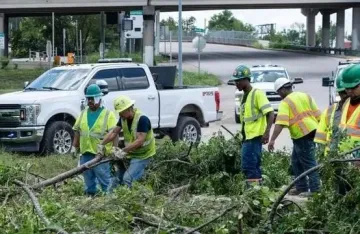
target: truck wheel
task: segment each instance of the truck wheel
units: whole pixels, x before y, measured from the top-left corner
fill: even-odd
[[[180,140],[183,141],[196,143],[200,142],[201,136],[201,127],[198,121],[194,118],[192,117],[182,116],[178,118],[177,126],[172,130],[170,138],[175,142]]]
[[[45,131],[44,137],[41,146],[41,153],[44,154],[54,153],[59,154],[66,154],[70,152],[72,145],[73,141],[74,133],[70,124],[64,121],[58,121],[50,124]]]

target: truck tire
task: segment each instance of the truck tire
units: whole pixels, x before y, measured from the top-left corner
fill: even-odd
[[[186,141],[195,143],[199,143],[201,139],[201,128],[200,124],[195,118],[186,116],[180,116],[177,122],[177,124],[175,128],[171,131],[171,135],[170,136],[173,142],[180,141]]]
[[[66,154],[70,152],[73,141],[74,133],[70,124],[64,121],[58,121],[51,123],[46,129],[44,135],[41,145],[41,153],[44,154],[56,153],[57,154]]]

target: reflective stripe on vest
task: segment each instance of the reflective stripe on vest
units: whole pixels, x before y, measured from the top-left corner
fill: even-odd
[[[324,132],[320,132],[319,129],[317,131],[315,137],[315,139],[322,141],[325,143],[330,141],[332,137],[334,130],[334,126],[338,126],[340,122],[340,120],[339,118],[335,118],[335,115],[338,105],[339,104],[335,103],[326,109],[325,116],[325,126],[327,126],[326,130],[323,126],[321,126],[321,130],[326,131]]]
[[[356,108],[356,109],[352,114],[352,115],[348,121],[346,119],[348,110],[350,103],[350,98],[348,98],[344,104],[343,115],[341,119],[341,122],[340,127],[346,131],[348,135],[353,137],[360,138],[360,106]],[[353,115],[357,113],[357,117],[355,121],[350,121],[353,120]]]
[[[91,131],[91,129],[90,128],[90,133],[86,131],[80,130],[80,136],[91,137],[96,138],[102,140],[103,140],[106,134],[106,128],[110,111],[108,110],[106,110],[106,111],[103,124],[102,125],[101,132],[99,133],[95,133]],[[80,120],[79,123],[83,122],[82,121],[83,116],[85,111],[87,111],[87,109],[83,111],[80,116]]]
[[[255,106],[255,93],[257,90],[258,89],[254,89],[250,97],[250,101],[251,117],[244,118],[244,122],[252,122],[257,120],[263,116],[262,111],[266,109],[271,107],[271,104],[267,104],[261,107],[260,106],[260,111],[257,115],[255,112],[256,107]]]
[[[297,110],[295,103],[288,97],[283,100],[289,105],[287,106],[289,106],[293,116],[294,117],[290,118],[289,123],[290,126],[294,125],[298,125],[303,135],[304,136],[310,133],[310,131],[304,122],[305,117],[319,116],[318,109],[317,111],[311,110],[304,111],[300,113]],[[308,97],[310,106],[312,105],[312,99],[308,94],[307,97]]]

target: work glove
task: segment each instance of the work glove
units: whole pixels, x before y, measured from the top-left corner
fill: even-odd
[[[127,154],[127,153],[122,150],[121,149],[117,147],[113,147],[112,149],[112,153],[115,158],[121,160],[125,158]]]
[[[97,147],[97,155],[102,156],[104,156],[105,150],[105,146],[101,144],[98,144]]]
[[[70,153],[74,159],[75,158],[78,156],[78,150],[79,152],[78,147],[77,149],[74,145],[73,147],[72,145]]]

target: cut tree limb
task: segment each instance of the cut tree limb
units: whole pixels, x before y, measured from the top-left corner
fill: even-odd
[[[112,158],[103,159],[103,161],[101,157],[97,157],[92,160],[84,164],[65,172],[36,184],[32,186],[32,189],[38,189],[42,188],[58,183],[82,173],[87,170],[101,164],[109,162],[113,160]]]
[[[227,209],[219,215],[207,222],[187,232],[186,233],[186,234],[190,234],[195,232],[201,229],[215,221],[223,216],[229,212],[233,210],[239,206],[240,205],[235,205]]]
[[[36,212],[38,216],[39,216],[41,220],[47,227],[46,229],[55,231],[60,234],[69,234],[61,228],[58,228],[52,225],[51,223],[44,214],[40,206],[39,202],[37,198],[34,194],[29,187],[29,186],[18,180],[14,180],[14,184],[18,185],[19,186],[27,193],[33,204]]]

